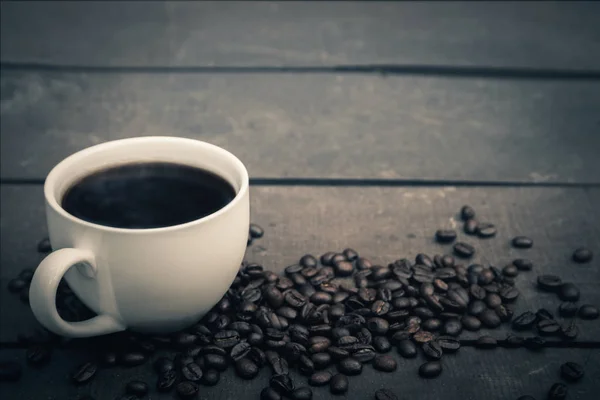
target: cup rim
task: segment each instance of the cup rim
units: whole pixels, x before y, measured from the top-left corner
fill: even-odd
[[[249,178],[247,170],[243,163],[232,153],[218,146],[199,140],[179,137],[159,136],[144,136],[110,141],[88,147],[72,154],[55,165],[47,176],[44,183],[44,195],[47,203],[56,213],[73,222],[87,227],[106,232],[126,234],[149,234],[164,233],[184,229],[210,221],[226,213],[237,205],[247,193],[249,188]],[[57,183],[58,175],[66,169],[79,162],[91,154],[109,150],[131,142],[152,142],[163,143],[167,141],[203,147],[208,150],[222,154],[234,165],[241,178],[241,185],[232,201],[217,211],[201,218],[180,224],[156,228],[138,228],[132,229],[107,226],[98,224],[81,219],[67,212],[59,203],[55,195],[54,190]]]

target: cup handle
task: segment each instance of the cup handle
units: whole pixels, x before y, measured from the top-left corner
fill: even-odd
[[[31,308],[38,321],[48,329],[60,335],[70,337],[86,337],[107,334],[124,330],[125,326],[110,315],[103,314],[81,322],[69,322],[60,317],[56,308],[56,295],[58,286],[65,273],[73,266],[79,263],[87,263],[84,274],[93,280],[96,274],[96,266],[94,254],[84,250],[72,248],[64,248],[53,252],[46,257],[35,271],[31,284],[29,298]]]

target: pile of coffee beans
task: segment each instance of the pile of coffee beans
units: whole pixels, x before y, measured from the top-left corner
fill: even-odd
[[[256,263],[244,262],[230,288],[217,305],[196,324],[181,332],[167,336],[151,336],[123,333],[90,340],[99,355],[74,369],[71,381],[79,386],[92,380],[100,369],[118,365],[132,367],[154,359],[155,391],[174,392],[181,398],[196,397],[201,385],[212,386],[219,382],[221,373],[231,367],[242,380],[255,379],[262,368],[270,368],[271,377],[259,397],[264,400],[289,399],[312,399],[312,387],[328,386],[330,393],[336,395],[346,393],[350,386],[349,376],[360,375],[367,365],[382,373],[390,373],[399,368],[396,359],[388,353],[393,349],[403,358],[412,359],[421,354],[427,361],[414,370],[421,378],[430,379],[442,375],[442,357],[457,352],[463,344],[483,349],[498,347],[523,347],[537,351],[547,345],[545,336],[554,336],[559,340],[573,340],[579,331],[573,320],[562,324],[549,310],[526,311],[513,318],[514,306],[521,293],[514,285],[519,274],[533,270],[533,263],[526,259],[517,259],[502,269],[475,263],[464,264],[477,251],[473,244],[457,241],[459,234],[453,230],[441,229],[434,233],[438,242],[452,246],[453,254],[417,255],[413,261],[403,257],[386,265],[379,265],[350,248],[317,256],[306,254],[279,275]],[[562,301],[558,314],[564,318],[594,319],[598,317],[598,309],[591,305],[578,306],[579,292],[576,286],[552,275],[540,275],[537,280],[540,290],[555,292]],[[35,337],[21,337],[22,342],[28,344],[27,359],[31,365],[43,365],[50,360],[53,347],[68,345],[69,341],[43,331]],[[64,318],[72,320],[85,319],[90,312],[81,305],[65,283],[60,285],[56,303]],[[478,223],[474,208],[465,205],[461,210],[465,234],[485,239],[496,236],[497,229],[491,222]],[[484,334],[476,340],[460,340],[462,331],[494,330],[503,324],[510,325],[516,331],[535,330],[537,334],[525,337],[511,334],[502,340]],[[152,385],[138,380],[127,383],[123,391],[129,400],[148,393]],[[21,295],[30,282],[33,271],[25,270],[9,283],[9,290]],[[17,363],[1,363],[0,374],[3,380],[18,380],[22,372]],[[250,224],[248,245],[265,234],[261,226]],[[512,240],[513,247],[528,248],[534,244],[530,238],[519,236]],[[382,389],[375,393],[375,399],[397,399],[390,390]],[[292,368],[305,377],[308,386],[304,386],[290,375]],[[568,365],[562,375],[575,376],[577,368]],[[45,252],[50,250],[49,242],[41,241],[37,249]],[[156,358],[156,350],[168,351],[170,356]],[[579,250],[578,260],[592,257]]]
[[[573,362],[566,362],[560,366],[560,376],[568,382],[572,383],[580,381],[584,375],[584,369],[580,364]],[[561,382],[556,382],[551,386],[546,395],[546,399],[551,400],[562,400],[567,398],[568,393],[568,389],[567,385]],[[536,398],[530,395],[523,395],[516,400],[536,400]]]

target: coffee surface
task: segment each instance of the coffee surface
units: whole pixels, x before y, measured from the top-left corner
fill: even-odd
[[[205,217],[221,209],[234,199],[236,194],[234,189],[227,181],[211,172],[198,168],[172,163],[137,163],[115,167],[96,172],[85,177],[68,189],[62,200],[62,207],[70,214],[86,221],[105,226],[134,229],[144,229],[166,227],[185,223]]]

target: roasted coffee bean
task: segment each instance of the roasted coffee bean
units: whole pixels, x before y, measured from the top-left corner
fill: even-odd
[[[377,355],[373,360],[373,366],[376,370],[384,372],[394,372],[397,368],[397,363],[393,357],[389,355]]]
[[[484,301],[486,301],[485,302],[489,308],[494,308],[502,304],[502,300],[501,298],[498,294],[492,293],[488,293]]]
[[[531,238],[524,236],[518,236],[513,238],[511,242],[513,247],[518,248],[526,249],[527,248],[531,248],[533,245],[533,241]]]
[[[421,328],[426,331],[436,331],[440,329],[442,324],[441,320],[440,320],[436,318],[428,318],[430,319],[426,319],[421,325]]]
[[[306,254],[300,258],[299,263],[305,267],[315,267],[318,265],[318,261],[314,256],[310,254]]]
[[[173,370],[170,370],[159,373],[156,387],[159,392],[167,392],[171,390],[175,384],[177,377],[177,373]]]
[[[281,400],[282,396],[274,389],[270,387],[265,387],[261,392],[260,399],[263,400]]]
[[[372,304],[371,309],[372,313],[376,316],[382,316],[386,314],[390,311],[391,307],[390,303],[386,301],[381,300],[377,300]]]
[[[567,340],[571,340],[575,339],[578,335],[579,331],[573,320],[569,324],[561,326],[561,328],[560,332],[562,337]]]
[[[349,346],[351,346],[359,343],[359,339],[357,337],[353,336],[345,336],[338,339],[337,344],[340,348],[346,348]]]
[[[322,265],[327,266],[332,266],[333,264],[333,258],[335,257],[336,253],[334,252],[327,252],[323,254],[322,254],[320,258],[320,261]]]
[[[490,336],[484,335],[485,336],[480,336],[477,340],[475,344],[476,347],[482,349],[492,349],[497,347],[498,343],[496,339]]]
[[[201,380],[201,383],[206,386],[214,386],[219,382],[220,378],[220,373],[218,370],[214,369],[209,369],[205,371],[204,370],[203,376]]]
[[[331,335],[333,339],[338,340],[343,337],[346,336],[351,336],[351,335],[350,331],[346,328],[340,327],[336,328],[333,328],[331,331]]]
[[[494,308],[494,310],[502,322],[507,322],[511,320],[513,316],[513,310],[504,305],[497,306],[499,307]]]
[[[290,306],[294,308],[299,308],[303,307],[306,303],[306,298],[296,290],[292,289],[291,289],[285,293],[284,298],[285,302]]]
[[[381,281],[385,279],[390,278],[392,275],[390,268],[383,266],[373,266],[372,269],[372,273],[369,278],[375,281]]]
[[[354,268],[353,264],[349,261],[342,260],[344,261],[338,261],[334,266],[336,274],[336,275],[344,277],[345,276],[349,276],[353,274]]]
[[[574,302],[564,302],[560,304],[559,309],[559,314],[563,317],[572,317],[576,315],[579,308],[577,304]]]
[[[27,282],[23,279],[19,278],[15,278],[15,279],[10,280],[7,287],[10,292],[14,293],[18,293],[23,290],[27,288]]]
[[[297,274],[297,273],[301,272],[304,267],[303,265],[297,264],[292,264],[284,269],[285,273],[291,278],[291,275]]]
[[[276,284],[276,286],[279,290],[284,291],[293,287],[294,285],[293,281],[290,279],[286,277],[282,276],[280,276]]]
[[[329,383],[332,377],[332,376],[331,372],[327,371],[320,371],[313,374],[312,374],[309,380],[309,384],[312,386],[323,386]]]
[[[332,298],[332,302],[337,305],[337,304],[342,303],[347,300],[350,296],[350,294],[346,292],[339,292],[335,294],[334,294]],[[343,315],[344,311],[343,307],[336,309],[337,310],[335,314],[336,318],[338,318]],[[331,316],[331,311],[330,314]]]
[[[530,329],[536,321],[537,317],[534,313],[527,311],[514,318],[512,321],[512,328],[519,331],[523,330]]]
[[[503,275],[507,277],[514,277],[518,276],[518,271],[517,267],[513,264],[508,264],[510,265],[505,266],[502,271]]]
[[[566,380],[571,382],[575,382],[580,380],[584,375],[584,371],[583,366],[577,363],[573,362],[566,362],[560,366],[560,372],[562,377]]]
[[[261,238],[264,234],[264,232],[263,228],[256,224],[252,223],[250,223],[249,228],[249,233],[252,238],[255,239]]]
[[[235,369],[238,376],[243,379],[252,379],[258,375],[259,369],[257,365],[253,361],[248,358],[240,358],[235,363]]]
[[[383,388],[384,389],[380,389],[375,392],[375,400],[399,400],[399,399],[391,390]]]
[[[519,290],[511,286],[504,286],[499,290],[499,295],[504,302],[511,302],[515,301],[518,297],[520,293]]]
[[[425,343],[422,345],[422,349],[426,357],[433,360],[437,360],[441,359],[443,352],[443,351],[439,344],[434,340]]]
[[[330,390],[332,394],[342,394],[347,392],[349,387],[349,385],[348,378],[344,375],[340,373],[333,376],[330,381]]]
[[[468,313],[472,315],[477,316],[487,309],[487,308],[486,304],[482,301],[478,300],[474,300],[469,304],[468,309]]]
[[[462,258],[469,258],[473,256],[475,252],[475,248],[469,244],[462,242],[457,242],[457,243],[453,245],[454,253],[458,256]]]
[[[495,278],[494,273],[489,269],[485,269],[479,273],[478,280],[479,285],[487,285],[491,283]]]
[[[578,287],[571,283],[565,283],[560,286],[558,291],[558,295],[561,300],[566,301],[570,301],[575,302],[579,300],[580,296],[580,291]]]
[[[176,391],[179,397],[186,399],[189,398],[195,397],[198,393],[199,389],[198,385],[192,382],[184,381],[180,382],[176,385]]]
[[[302,354],[304,355],[301,355],[297,363],[298,369],[303,375],[310,375],[315,371],[315,367],[314,364],[309,356]]]
[[[181,368],[181,373],[184,378],[189,381],[198,382],[200,381],[203,375],[203,372],[200,366],[194,362],[193,362],[186,365]]]
[[[292,320],[296,319],[298,315],[298,311],[297,310],[287,306],[282,306],[276,310],[276,314],[287,319],[288,320]]]
[[[222,348],[229,348],[234,346],[240,342],[240,334],[233,330],[224,330],[217,332],[214,336],[213,340],[214,344]]]
[[[216,370],[222,372],[226,370],[228,365],[227,359],[223,356],[218,354],[204,354],[204,361],[207,368],[211,368]]]
[[[455,301],[447,297],[439,297],[439,302],[442,306],[446,312],[461,312],[464,310],[464,306],[463,306]]]
[[[433,260],[435,268],[435,269],[440,268],[441,268],[444,266],[442,260],[442,256],[438,254],[434,256]]]
[[[593,253],[588,249],[582,247],[575,250],[572,256],[573,261],[577,263],[586,263],[592,260],[593,256]]]
[[[160,374],[168,371],[172,371],[175,370],[175,366],[174,362],[170,359],[165,357],[161,357],[157,359],[156,360],[153,365],[155,371]]]
[[[367,363],[374,359],[376,353],[373,347],[369,345],[356,345],[352,347],[356,349],[350,352],[352,357],[362,363]],[[365,346],[361,348],[360,346]]]
[[[195,334],[184,332],[179,332],[173,336],[172,341],[173,344],[181,348],[191,347],[195,344],[197,340],[197,336]]]
[[[346,259],[346,260],[351,261],[358,259],[358,254],[354,249],[350,248],[345,248],[342,253]]]
[[[37,366],[41,366],[46,364],[50,361],[52,353],[51,349],[45,345],[37,344],[29,347],[26,351],[26,357],[28,365]]]
[[[479,223],[477,229],[477,233],[480,238],[490,238],[495,236],[497,232],[496,228],[493,224],[489,223]]]
[[[340,253],[336,253],[332,259],[331,262],[331,266],[333,266],[337,263],[340,262],[347,261],[344,255]]]
[[[318,274],[319,273],[319,269],[315,267],[305,267],[300,273],[301,275],[307,279],[311,278]]]
[[[368,320],[367,324],[367,328],[374,334],[379,335],[383,335],[387,333],[389,328],[389,323],[385,319],[377,317]]]
[[[451,336],[458,336],[462,331],[462,326],[461,322],[457,319],[449,319],[443,324],[442,328],[442,332],[446,335]]]
[[[362,257],[359,257],[356,262],[356,267],[360,270],[366,270],[370,269],[373,265],[370,260],[367,259]]]
[[[285,345],[284,349],[284,353],[287,359],[291,361],[295,361],[299,359],[301,355],[306,354],[307,350],[306,350],[305,346],[302,345],[298,343],[292,342],[290,342]]]
[[[584,304],[579,308],[578,315],[581,319],[589,320],[593,320],[598,318],[600,314],[598,308],[592,305],[588,304]]]
[[[283,295],[279,289],[274,286],[270,285],[264,289],[264,296],[267,301],[272,307],[277,308],[282,306],[284,301]]]
[[[538,336],[532,336],[534,337],[529,337],[525,338],[523,343],[524,347],[529,349],[532,350],[538,350],[542,349],[545,345],[546,343],[545,339],[542,338]]]
[[[289,366],[287,361],[283,358],[276,355],[270,362],[274,374],[286,375],[289,374]]]
[[[439,345],[442,349],[444,354],[445,353],[453,353],[459,350],[461,345],[459,339],[453,337],[447,336],[441,336],[436,339],[436,340]]]
[[[359,375],[362,371],[362,366],[361,362],[356,359],[350,357],[343,360],[339,361],[338,366],[339,371],[345,374],[350,376]]]
[[[313,362],[315,369],[319,370],[325,368],[330,365],[332,359],[330,354],[328,353],[322,352],[324,353],[316,353],[311,356],[311,361]]]
[[[476,214],[474,209],[470,206],[468,205],[464,205],[461,209],[460,214],[463,221],[474,218]]]
[[[317,342],[313,342],[308,349],[308,352],[312,354],[327,351],[331,344],[331,343],[328,339],[326,340],[319,341]],[[314,339],[316,337],[314,337],[310,339]],[[327,339],[325,338],[323,337],[323,339]]]
[[[388,339],[384,336],[377,336],[373,338],[373,346],[375,350],[379,353],[385,353],[391,350],[391,344]]]
[[[450,243],[454,241],[456,239],[457,235],[455,230],[445,229],[447,230],[437,230],[435,235],[436,239],[439,243]]]
[[[560,400],[565,399],[567,398],[568,390],[566,385],[562,383],[557,383],[553,384],[548,393],[548,400]]]
[[[230,353],[230,357],[235,361],[236,361],[246,356],[249,351],[250,351],[251,347],[251,345],[247,342],[241,342],[236,345],[232,347]]]
[[[329,354],[331,355],[333,359],[338,360],[344,359],[350,356],[350,352],[349,351],[335,346],[331,346],[328,350]]]
[[[543,319],[537,322],[537,329],[540,335],[548,336],[549,335],[553,335],[559,333],[560,329],[560,326],[558,322],[552,319]]]
[[[96,364],[92,362],[86,362],[86,363],[79,365],[74,371],[71,376],[71,380],[73,383],[78,385],[87,383],[89,381],[94,377],[98,369]]]
[[[512,264],[519,270],[522,271],[530,271],[533,267],[533,265],[531,261],[527,259],[515,259]]]
[[[554,292],[559,290],[562,284],[561,278],[555,275],[541,275],[537,277],[537,284],[540,289],[547,291],[552,291]]]
[[[259,367],[261,367],[265,365],[266,361],[266,357],[265,353],[259,348],[257,347],[252,347],[246,356],[250,359]]]
[[[148,393],[149,389],[148,384],[142,381],[136,380],[127,383],[125,389],[126,394],[134,395],[135,396],[142,397],[146,395]]]
[[[462,326],[467,330],[470,331],[476,331],[480,329],[481,327],[481,322],[477,317],[469,315],[464,315],[461,319]]]
[[[276,374],[271,377],[269,382],[271,387],[275,389],[278,392],[283,395],[289,395],[295,389],[295,385],[291,377],[287,374]]]
[[[201,354],[215,354],[223,356],[227,356],[227,351],[224,349],[218,346],[214,345],[208,345],[201,348]]]
[[[463,230],[465,234],[470,235],[475,235],[478,231],[478,222],[474,219],[472,218],[465,221],[463,226]]]
[[[413,358],[417,356],[417,348],[415,344],[410,340],[408,339],[404,339],[406,340],[401,340],[397,345],[397,350],[400,355],[405,358]]]
[[[328,293],[324,292],[316,292],[310,296],[310,301],[315,304],[317,305],[324,304],[331,304],[333,301],[332,295]]]
[[[504,341],[504,346],[510,348],[516,348],[522,346],[524,342],[524,338],[520,336],[517,336],[509,333]]]
[[[194,362],[194,358],[185,354],[186,353],[178,353],[175,357],[174,362],[176,366],[180,369],[186,365],[187,365]]]
[[[496,328],[501,325],[501,321],[497,313],[493,310],[487,309],[478,315],[478,318],[486,328]]]
[[[434,378],[440,375],[442,371],[442,364],[438,361],[430,361],[423,364],[419,367],[419,375],[424,378]]]
[[[418,265],[423,265],[427,267],[431,268],[434,266],[433,262],[430,257],[422,253],[418,253],[415,259],[415,263]]]
[[[421,344],[434,340],[435,338],[434,334],[430,332],[422,330],[420,330],[413,335],[413,339],[416,343]]]
[[[312,391],[310,388],[306,387],[302,387],[294,390],[291,394],[291,399],[294,400],[311,400],[313,395]]]
[[[554,319],[554,315],[548,310],[544,308],[541,308],[536,311],[536,316],[537,320],[550,319]]]
[[[296,287],[302,286],[308,284],[308,282],[306,278],[300,274],[299,273],[288,275]]]

